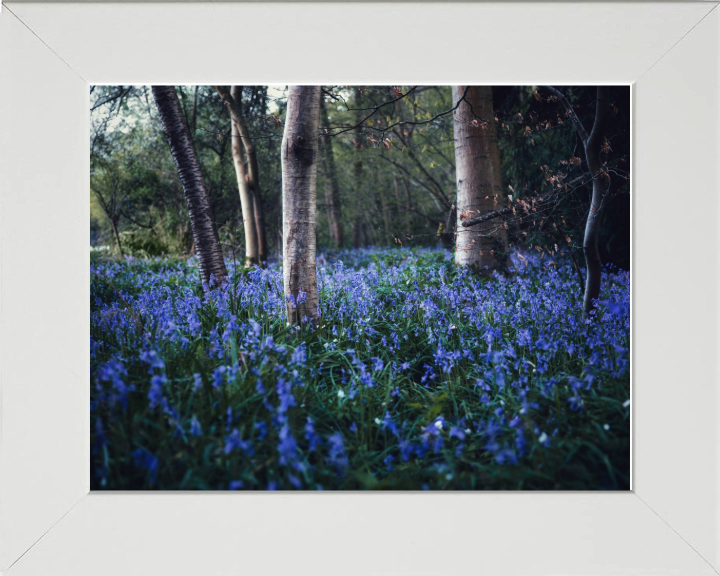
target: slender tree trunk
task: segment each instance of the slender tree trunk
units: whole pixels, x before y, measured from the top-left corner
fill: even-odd
[[[359,217],[355,217],[353,221],[352,228],[352,243],[354,248],[360,248],[361,244],[361,225],[362,227],[361,221]]]
[[[259,186],[253,184],[251,188],[253,196],[253,203],[254,217],[256,225],[256,230],[258,245],[258,256],[259,262],[262,267],[265,267],[268,256],[266,230],[262,197]]]
[[[571,119],[584,146],[586,158],[590,172],[593,177],[591,203],[586,223],[583,246],[587,269],[583,307],[586,314],[590,315],[595,308],[594,303],[600,296],[602,267],[598,247],[598,238],[605,198],[608,191],[610,182],[607,174],[602,171],[601,153],[605,140],[606,129],[610,108],[610,88],[606,86],[598,86],[596,98],[596,110],[592,132],[588,135],[578,116],[563,94],[551,86],[546,86],[565,108],[567,116]]]
[[[387,193],[384,187],[378,187],[380,195],[381,204],[385,237],[383,241],[383,244],[387,243],[392,235],[391,231],[390,216],[390,210],[388,202],[386,196]]]
[[[321,90],[319,86],[290,86],[282,148],[283,213],[283,262],[284,292],[287,299],[287,315],[289,323],[300,323],[304,318],[315,320],[319,317],[318,308],[318,292],[316,272],[316,188],[320,102]]]
[[[583,246],[587,269],[584,299],[584,312],[589,315],[594,308],[594,303],[600,296],[602,265],[598,248],[598,238],[605,198],[608,191],[610,181],[607,175],[601,172],[602,165],[600,154],[605,138],[607,119],[610,107],[609,96],[609,88],[605,86],[597,86],[596,114],[593,128],[585,146],[588,165],[593,178],[591,206],[587,218]]]
[[[457,191],[457,236],[455,259],[456,264],[470,266],[480,271],[497,268],[504,260],[507,249],[507,232],[499,222],[485,223],[471,230],[461,227],[461,219],[486,213],[502,207],[502,189],[499,154],[492,99],[492,88],[484,86],[452,86],[453,101],[458,102],[465,93],[465,101],[461,102],[454,114],[454,127]]]
[[[243,224],[245,239],[245,268],[258,263],[258,256],[257,235],[252,194],[249,188],[243,155],[243,148],[237,123],[231,118],[231,149],[237,179],[243,219]],[[238,102],[242,87],[232,86],[232,97]]]
[[[115,239],[117,244],[118,250],[121,256],[125,256],[122,248],[120,239],[117,226],[117,222],[116,219],[111,219],[111,225]]]
[[[256,150],[243,116],[241,99],[236,100],[225,86],[214,86],[230,110],[233,119],[237,125],[248,162],[248,168],[247,173],[249,186],[253,196],[253,205],[258,247],[258,253],[259,263],[264,266],[267,259],[267,245],[262,195],[259,180],[259,167]],[[235,87],[240,91],[235,92],[239,99],[242,94],[242,87]]]
[[[363,188],[362,184],[363,170],[363,166],[361,152],[362,151],[363,127],[360,126],[355,137],[358,146],[355,147],[354,178],[354,187],[353,202],[354,216],[352,228],[353,238],[353,247],[357,249],[361,246],[362,222],[361,216],[362,206],[362,196]],[[363,100],[360,88],[356,85],[354,95],[354,104],[356,108],[363,108]],[[356,114],[355,123],[359,124],[363,117],[363,112],[357,110]]]
[[[405,215],[401,209],[402,202],[398,184],[397,176],[393,174],[393,185],[396,208],[395,214],[398,222],[400,226],[400,230],[404,230]]]
[[[174,86],[153,86],[152,90],[162,124],[183,188],[188,208],[202,281],[210,286],[211,275],[221,284],[227,279],[227,273],[219,240],[218,232],[208,193],[194,145],[179,102]]]
[[[344,234],[341,216],[341,207],[337,174],[332,144],[332,140],[328,134],[330,130],[330,126],[327,112],[323,96],[321,97],[320,104],[322,127],[325,133],[322,137],[322,161],[324,176],[324,186],[325,200],[327,207],[331,236],[336,247],[341,248],[344,242]]]

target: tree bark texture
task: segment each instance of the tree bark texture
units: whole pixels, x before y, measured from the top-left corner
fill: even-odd
[[[287,315],[289,323],[299,323],[306,317],[313,320],[318,319],[318,292],[316,272],[316,186],[321,90],[319,86],[290,86],[282,147],[283,220],[283,262],[284,292],[287,299]]]
[[[502,187],[499,152],[492,100],[492,88],[487,86],[452,86],[453,101],[457,103],[465,94],[465,100],[461,102],[454,114],[454,133],[457,188],[457,236],[455,259],[456,264],[470,266],[479,271],[496,268],[504,262],[507,250],[507,233],[504,227],[496,222],[486,222],[470,230],[462,226],[462,219],[487,213],[502,207]]]
[[[258,263],[258,256],[257,235],[254,211],[253,200],[248,182],[243,155],[243,147],[238,126],[231,116],[231,149],[237,179],[243,219],[243,224],[245,239],[245,268]],[[231,93],[235,102],[240,101],[242,87],[233,85]]]
[[[324,191],[331,236],[336,248],[342,247],[344,242],[344,232],[341,217],[341,204],[340,200],[337,173],[332,145],[332,138],[329,136],[330,126],[327,112],[323,96],[321,96],[320,105],[322,127],[325,133],[322,137],[322,149],[321,153],[324,178]]]
[[[259,263],[263,266],[267,259],[267,245],[262,197],[259,179],[259,167],[256,149],[251,137],[242,113],[242,89],[236,93],[238,99],[236,100],[226,86],[215,86],[215,88],[229,109],[232,117],[238,128],[240,136],[248,160],[247,179],[253,198],[254,220],[255,218]]]
[[[220,285],[228,278],[211,203],[194,145],[174,86],[153,86],[152,91],[171,153],[177,168],[179,177],[185,194],[202,281],[210,285],[211,274]]]

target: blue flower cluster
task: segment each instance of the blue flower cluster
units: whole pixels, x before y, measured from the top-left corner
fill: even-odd
[[[628,272],[605,269],[601,297],[591,318],[584,315],[574,270],[565,261],[525,254],[511,256],[508,273],[482,277],[453,266],[450,252],[424,249],[362,249],[319,256],[318,274],[321,318],[315,325],[288,326],[281,267],[245,270],[229,261],[230,283],[210,292],[200,286],[196,262],[165,259],[108,261],[91,265],[92,464],[95,489],[359,489],[627,488],[629,481],[629,369],[630,281]]]

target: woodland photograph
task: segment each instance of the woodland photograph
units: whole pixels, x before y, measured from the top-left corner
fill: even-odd
[[[631,203],[631,102],[629,86],[420,86],[336,85],[310,86],[96,85],[90,87],[90,469],[93,490],[629,490],[631,465],[630,338]]]

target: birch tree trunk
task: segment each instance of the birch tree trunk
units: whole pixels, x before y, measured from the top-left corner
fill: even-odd
[[[214,86],[230,111],[232,117],[238,128],[240,136],[248,161],[247,179],[253,198],[253,206],[257,240],[259,264],[264,265],[267,259],[267,246],[262,196],[259,180],[259,167],[256,150],[242,113],[242,87],[235,87],[238,89],[235,93],[238,98],[236,100],[226,86]]]
[[[254,211],[253,200],[248,182],[243,155],[243,147],[238,127],[231,115],[231,145],[233,161],[237,179],[243,219],[243,224],[245,239],[245,268],[258,263],[258,257],[257,234]],[[238,102],[242,87],[234,85],[231,92],[234,100]]]
[[[219,237],[209,196],[194,145],[174,86],[153,86],[152,91],[171,153],[175,162],[186,199],[202,281],[210,286],[211,275],[221,284],[227,279],[227,273],[220,244]]]
[[[321,90],[319,86],[290,86],[289,91],[282,149],[283,217],[283,262],[284,292],[287,299],[287,315],[289,323],[301,323],[305,318],[315,321],[318,317],[318,293],[316,271],[316,184]]]
[[[499,153],[492,100],[492,88],[487,86],[452,86],[454,104],[464,97],[454,114],[454,133],[457,187],[457,236],[455,259],[456,264],[469,266],[479,271],[491,270],[500,266],[504,260],[507,249],[507,234],[505,228],[497,222],[484,223],[470,229],[461,227],[461,219],[484,214],[502,207],[502,188]]]
[[[325,133],[322,137],[323,150],[322,151],[322,161],[324,177],[324,191],[332,240],[337,248],[343,247],[344,239],[344,232],[341,217],[341,207],[337,174],[331,138],[327,135],[330,130],[330,126],[327,112],[324,100],[321,95],[320,104],[320,108],[322,124]]]

